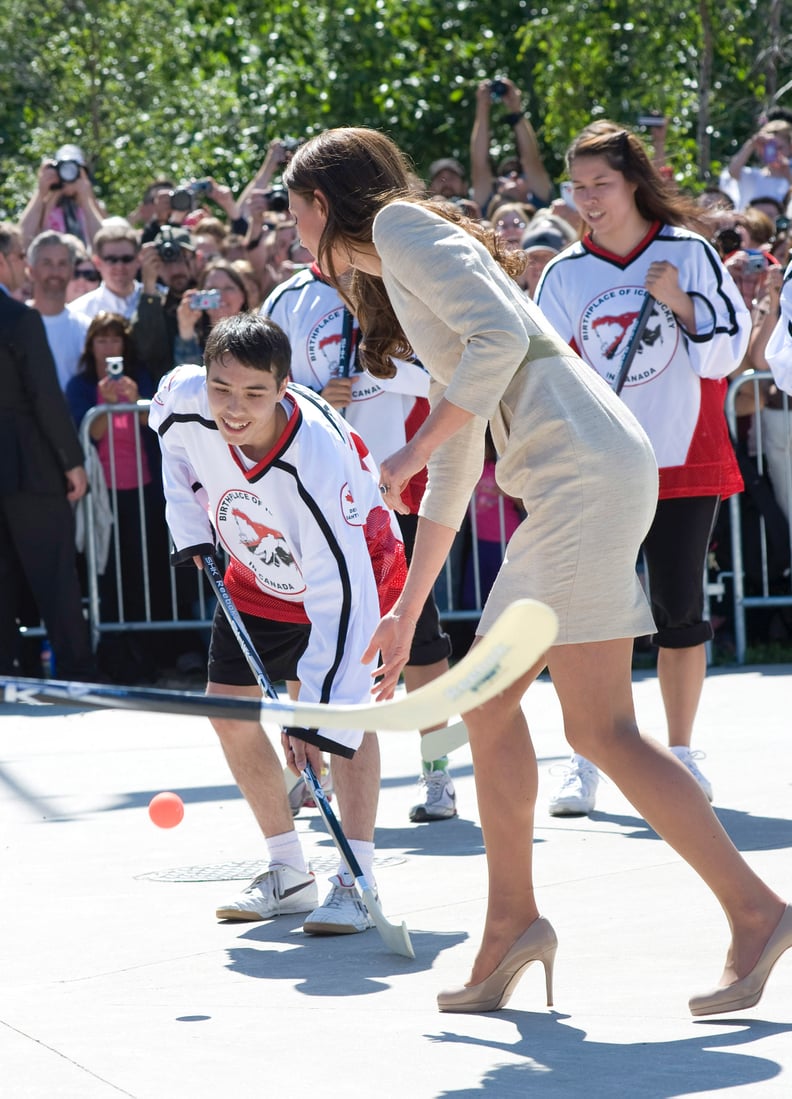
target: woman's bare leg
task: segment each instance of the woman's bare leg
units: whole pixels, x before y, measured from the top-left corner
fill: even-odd
[[[534,894],[532,863],[533,828],[538,779],[536,758],[521,705],[523,694],[544,666],[542,661],[509,689],[492,701],[465,715],[473,759],[478,805],[487,858],[488,878],[488,908],[481,946],[469,982],[476,985],[495,969],[514,942],[539,915]]]
[[[606,772],[650,825],[691,865],[717,897],[730,923],[732,943],[721,983],[728,984],[750,972],[783,913],[784,903],[748,866],[721,826],[700,788],[685,767],[660,745],[641,736],[636,726],[631,689],[632,638],[612,641],[554,647],[549,653],[548,664],[563,712],[566,734],[573,748]]]

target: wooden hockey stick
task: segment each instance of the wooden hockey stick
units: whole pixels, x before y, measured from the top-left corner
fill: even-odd
[[[390,923],[385,916],[374,891],[366,878],[334,813],[309,761],[301,772],[340,855],[355,883],[356,888],[385,945],[395,953],[411,958],[415,955],[405,922],[400,926]],[[272,699],[278,697],[239,613],[224,583],[222,574],[214,558],[205,554],[202,558],[205,573],[248,664],[264,694]]]
[[[613,389],[616,394],[620,394],[626,382],[631,365],[640,347],[641,341],[655,304],[655,299],[647,293],[638,316],[637,322],[631,336],[613,385]]]
[[[219,718],[243,719],[310,728],[358,729],[385,732],[410,732],[446,721],[455,714],[463,714],[497,696],[536,663],[553,643],[557,632],[557,619],[551,608],[535,600],[519,600],[509,606],[479,643],[446,673],[413,692],[386,702],[348,705],[300,702],[285,698],[260,700],[148,688],[122,687],[66,681],[0,676],[0,702],[11,703],[59,702],[65,704],[139,710]]]

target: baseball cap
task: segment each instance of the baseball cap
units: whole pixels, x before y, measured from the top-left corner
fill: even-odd
[[[561,231],[551,224],[545,223],[528,229],[522,239],[521,247],[523,251],[529,252],[533,250],[550,250],[557,253],[564,249],[569,242]]]
[[[429,179],[430,181],[443,171],[448,170],[458,175],[461,179],[465,179],[465,169],[459,161],[453,158],[441,158],[431,163],[429,169]]]
[[[156,246],[168,241],[181,248],[193,252],[195,251],[195,246],[188,230],[184,228],[176,226],[166,226],[167,233],[164,236],[161,228],[154,239]]]
[[[73,161],[84,167],[86,165],[85,156],[81,148],[74,144],[65,144],[58,149],[55,154],[55,160],[59,162]]]

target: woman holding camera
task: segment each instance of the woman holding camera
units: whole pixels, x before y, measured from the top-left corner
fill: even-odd
[[[91,419],[89,430],[110,496],[113,515],[113,528],[108,563],[98,578],[103,621],[140,621],[146,618],[145,582],[141,567],[143,545],[147,553],[151,613],[154,618],[168,615],[168,546],[159,473],[159,452],[155,436],[145,428],[147,413],[109,412]],[[77,373],[66,386],[66,399],[79,429],[90,409],[135,404],[141,398],[152,398],[156,388],[147,370],[138,362],[130,324],[123,316],[102,311],[93,318],[87,332],[85,347]],[[98,655],[100,665],[115,681],[134,682],[140,673],[152,674],[157,669],[152,656],[158,638],[151,634],[147,663],[132,640],[104,639]],[[146,522],[141,528],[141,508]]]
[[[741,295],[712,245],[686,227],[697,223],[700,211],[656,171],[639,138],[626,130],[604,120],[584,129],[566,153],[573,197],[584,224],[584,237],[548,264],[536,291],[536,302],[555,330],[613,387],[628,348],[635,353],[620,396],[651,438],[660,471],[659,500],[655,517],[643,545],[658,645],[658,676],[665,706],[669,745],[712,801],[712,786],[699,769],[689,746],[706,671],[706,644],[714,634],[704,615],[703,579],[710,540],[720,501],[742,490],[742,481],[725,422],[724,405],[728,376],[740,363],[747,347],[751,321]],[[574,756],[564,783],[550,801],[550,813],[557,816],[586,814],[594,807],[598,773],[585,758]],[[644,333],[633,339],[644,305],[650,310]]]
[[[212,262],[203,269],[199,278],[197,288],[185,291],[177,310],[178,333],[174,345],[174,365],[201,362],[204,347],[210,331],[219,320],[249,310],[249,300],[243,277],[231,262],[220,259]]]

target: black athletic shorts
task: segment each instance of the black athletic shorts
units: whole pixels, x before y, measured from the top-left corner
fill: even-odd
[[[428,666],[451,656],[452,649],[450,637],[443,631],[434,597],[431,593],[424,605],[418,618],[408,661],[409,666]],[[406,559],[409,565],[412,556],[416,535],[418,515],[406,515],[396,514],[404,542]]]
[[[290,679],[296,681],[298,663],[307,646],[311,628],[309,624],[279,622],[246,614],[240,614],[269,677],[274,682]],[[239,644],[222,610],[218,604],[213,617],[208,662],[208,678],[211,683],[245,686],[257,684],[256,678],[248,666]]]
[[[709,496],[659,500],[654,520],[643,545],[649,583],[651,607],[658,629],[652,640],[657,647],[682,648],[700,645],[712,639],[713,631],[710,622],[704,619],[704,571],[713,528],[718,513],[719,497]]]

